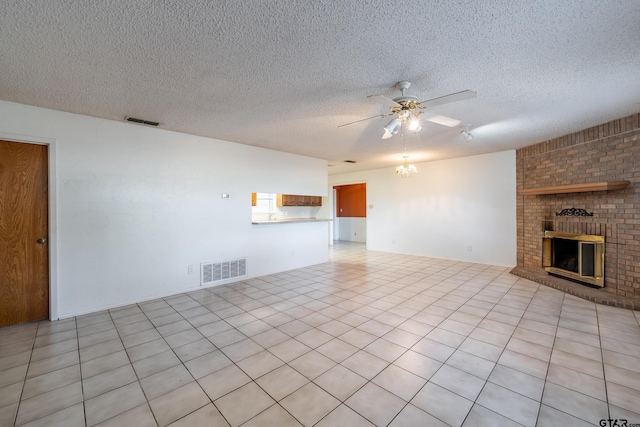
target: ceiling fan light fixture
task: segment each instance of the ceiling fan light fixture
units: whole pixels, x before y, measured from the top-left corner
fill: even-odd
[[[416,116],[409,121],[409,130],[414,131],[412,132],[418,133],[421,129],[421,125],[419,120]]]
[[[392,133],[392,130],[399,124],[399,120],[397,118],[393,118],[384,128],[386,130]]]
[[[474,135],[469,132],[471,125],[468,124],[467,123],[461,131],[464,141],[468,143],[474,139]]]
[[[393,118],[384,128],[385,133],[383,135],[382,139],[386,139],[398,133],[401,127],[401,123],[399,119],[397,118]]]
[[[465,90],[434,98],[421,101],[416,97],[406,95],[406,92],[412,84],[408,81],[401,81],[396,84],[396,88],[401,91],[401,96],[391,99],[381,95],[369,95],[368,98],[376,101],[388,108],[388,112],[375,116],[358,120],[338,126],[339,128],[377,118],[382,118],[394,116],[394,119],[385,126],[382,139],[387,139],[397,134],[404,128],[414,133],[418,133],[421,129],[421,124],[412,122],[420,117],[424,120],[452,128],[460,127],[461,121],[447,117],[429,113],[422,110],[435,106],[463,100],[476,97],[477,93],[470,90]],[[469,140],[474,136],[465,136],[465,140]]]

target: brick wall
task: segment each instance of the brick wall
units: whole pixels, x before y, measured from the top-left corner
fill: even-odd
[[[545,229],[581,234],[605,235],[605,291],[618,295],[640,299],[640,113],[574,133],[520,149],[516,153],[516,163],[517,189],[620,180],[627,180],[632,183],[624,190],[531,196],[517,195],[517,266],[541,271],[542,235]],[[571,207],[581,208],[593,213],[593,217],[556,217],[555,213]]]

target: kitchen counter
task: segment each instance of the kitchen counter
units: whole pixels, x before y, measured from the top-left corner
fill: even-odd
[[[283,218],[285,219],[263,220],[252,220],[252,224],[260,225],[265,224],[295,223],[316,222],[329,222],[333,220],[329,219],[306,218]]]

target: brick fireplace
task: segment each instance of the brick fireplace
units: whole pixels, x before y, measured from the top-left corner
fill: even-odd
[[[517,201],[517,267],[512,272],[562,289],[564,281],[569,292],[597,301],[638,308],[640,304],[640,113],[520,149],[516,151]],[[543,266],[543,237],[545,231],[601,236],[605,239],[605,258],[604,287],[599,291],[561,279],[548,279]],[[562,212],[581,212],[580,216],[563,215]],[[586,184],[586,191],[574,188]]]

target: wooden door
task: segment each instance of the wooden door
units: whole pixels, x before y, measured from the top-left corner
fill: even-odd
[[[0,141],[0,327],[18,324],[31,321],[49,318],[48,216],[48,157],[47,146],[41,145]]]
[[[332,187],[337,190],[337,217],[366,217],[366,183],[354,184],[338,186]]]

